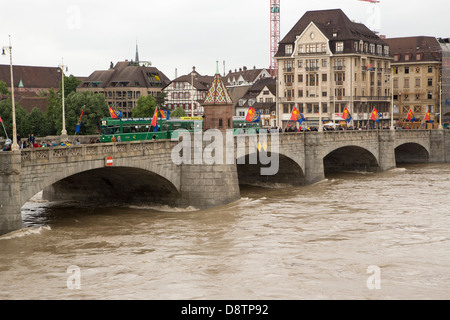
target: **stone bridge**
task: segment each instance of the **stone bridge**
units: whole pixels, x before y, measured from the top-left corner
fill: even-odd
[[[43,190],[44,198],[54,201],[75,201],[95,205],[112,205],[128,203],[160,203],[180,207],[192,206],[201,209],[229,203],[240,198],[239,184],[274,185],[304,185],[321,181],[328,172],[343,170],[370,171],[382,171],[394,168],[401,162],[450,162],[450,132],[445,130],[392,130],[370,131],[345,131],[290,133],[247,136],[235,136],[216,145],[223,148],[223,155],[212,163],[208,163],[206,157],[197,162],[196,156],[221,154],[217,149],[211,150],[212,140],[203,141],[201,147],[192,142],[192,152],[187,158],[186,149],[180,150],[180,142],[167,140],[95,144],[85,144],[77,146],[29,149],[13,152],[0,152],[0,235],[22,227],[21,207],[36,194]],[[174,161],[174,153],[186,161],[181,163]],[[269,173],[262,174],[265,168]]]

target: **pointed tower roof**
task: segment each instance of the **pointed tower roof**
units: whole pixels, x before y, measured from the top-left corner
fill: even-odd
[[[232,100],[225,85],[219,72],[217,66],[217,70],[209,89],[208,93],[202,105],[228,105],[233,104]]]
[[[138,48],[138,44],[136,40],[136,48],[135,59],[135,63],[138,64],[139,64],[139,59]]]

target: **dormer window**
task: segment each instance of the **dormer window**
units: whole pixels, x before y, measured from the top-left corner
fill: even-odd
[[[343,52],[344,50],[344,43],[342,42],[337,42],[336,45],[336,52]]]
[[[293,49],[292,45],[286,45],[285,49],[285,53],[290,55],[291,54],[292,54]]]

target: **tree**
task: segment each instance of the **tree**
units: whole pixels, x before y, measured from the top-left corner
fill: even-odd
[[[154,114],[156,107],[156,102],[154,98],[150,95],[146,95],[148,96],[142,96],[138,99],[136,107],[132,111],[132,117],[152,117]]]
[[[27,119],[26,128],[28,133],[33,133],[35,136],[40,137],[44,137],[49,135],[50,133],[50,129],[51,129],[47,122],[47,120],[45,114],[38,108],[33,108],[30,114],[27,114]]]
[[[0,94],[9,95],[10,95],[10,93],[7,87],[7,84],[5,82],[1,81],[0,82]]]
[[[76,78],[75,76],[71,75],[69,76],[64,76],[64,96],[67,97],[68,97],[69,94],[73,92],[76,92],[76,89],[82,81]],[[61,91],[61,80],[60,82],[60,93]]]
[[[159,92],[158,91],[156,98],[155,97],[156,104],[158,107],[159,108],[163,108],[165,104],[167,97],[167,92],[161,92],[163,91]]]
[[[179,107],[177,108],[169,114],[171,118],[175,117],[176,118],[181,117],[185,117],[186,115],[185,110],[183,108]]]
[[[2,119],[4,125],[9,137],[12,138],[12,104],[11,99],[6,99],[1,101],[0,102],[0,115]],[[28,134],[27,129],[27,113],[19,104],[15,103],[16,123],[16,129],[17,133],[22,137]],[[2,135],[5,133],[3,132]],[[3,128],[1,130],[3,131]]]
[[[56,124],[56,120],[57,116],[56,113],[56,109],[57,105],[60,100],[58,97],[58,95],[53,88],[48,91],[47,99],[48,103],[47,109],[45,113],[46,122],[48,126],[48,134],[51,135],[56,135],[57,133]]]
[[[95,94],[89,91],[85,91],[83,92],[71,92],[65,101],[65,121],[68,134],[74,134],[82,111],[84,106],[84,109],[82,124],[78,134],[92,135],[98,133],[101,119],[109,115],[107,102],[106,101],[104,95],[99,93]],[[62,105],[61,101],[58,101],[52,118],[55,123],[58,136],[61,132],[62,128]]]

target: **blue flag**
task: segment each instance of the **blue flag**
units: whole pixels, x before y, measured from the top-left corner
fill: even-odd
[[[79,120],[76,126],[76,133],[79,133],[79,131],[81,127],[83,114],[84,112],[84,108],[83,106],[82,112],[80,116]]]

